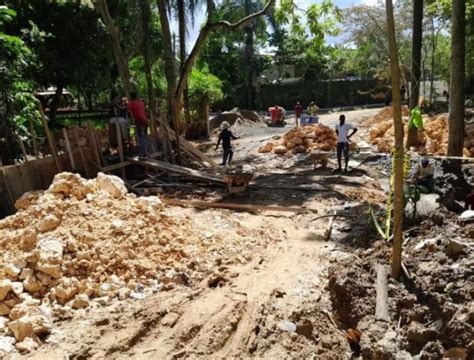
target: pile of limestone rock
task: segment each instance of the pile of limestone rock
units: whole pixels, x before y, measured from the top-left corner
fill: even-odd
[[[206,233],[195,225],[189,217],[178,219],[168,215],[160,200],[156,197],[138,197],[128,194],[123,182],[120,178],[99,173],[96,179],[87,180],[73,173],[62,173],[57,175],[49,189],[43,192],[26,193],[16,203],[17,213],[0,221],[0,355],[12,351],[26,352],[35,348],[41,344],[39,338],[49,334],[53,328],[53,320],[64,318],[78,309],[86,308],[90,305],[105,305],[114,299],[140,299],[159,290],[168,290],[180,285],[187,285],[204,280],[215,272],[217,259],[229,259],[236,254],[243,260],[248,249],[235,247],[239,238],[238,234],[228,239],[215,233]]]
[[[337,144],[337,136],[334,130],[326,126],[319,124],[315,125],[311,125],[295,128],[286,133],[280,141],[274,143],[270,142],[257,149],[259,153],[267,153],[272,152],[281,155],[289,153],[306,153],[314,151],[330,151],[335,149]]]
[[[425,114],[423,117],[424,131],[418,131],[418,138],[420,146],[418,150],[420,154],[447,155],[448,133],[448,114],[440,114],[432,117]],[[378,152],[391,152],[394,145],[394,139],[393,112],[391,107],[386,107],[373,117],[365,122],[365,126],[370,126],[369,135],[369,140],[371,144],[376,146]],[[463,155],[470,157],[474,156],[474,124],[465,124],[465,137]],[[408,108],[402,107],[402,120],[404,128],[404,134],[407,135],[408,131],[409,113]]]

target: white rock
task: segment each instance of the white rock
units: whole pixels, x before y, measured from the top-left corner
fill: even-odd
[[[47,232],[55,230],[59,225],[60,223],[61,222],[59,218],[52,214],[50,214],[41,220],[38,229],[41,232]]]
[[[2,279],[4,280],[0,280],[0,301],[3,301],[7,295],[10,290],[12,290],[12,283],[11,281],[7,279]]]
[[[33,270],[28,268],[24,268],[26,269],[23,269],[21,273],[19,278],[21,279],[19,280],[24,280],[29,276],[33,275]]]
[[[37,349],[40,345],[39,343],[32,338],[28,337],[22,341],[16,344],[16,348],[20,353],[25,354],[29,353]]]
[[[6,317],[0,316],[0,335],[7,331],[8,329],[8,323],[10,320]]]
[[[8,277],[13,279],[17,279],[22,270],[26,265],[26,261],[15,261],[15,262],[7,264],[4,268],[5,272]]]
[[[61,259],[63,255],[63,245],[62,241],[54,238],[46,237],[38,241],[36,248],[40,251],[40,259],[57,258]]]
[[[123,221],[119,219],[116,219],[112,221],[111,225],[113,230],[117,232],[122,230],[124,223]]]
[[[85,294],[80,294],[75,297],[71,304],[72,308],[76,309],[85,308],[89,306],[90,300],[89,302],[89,297]]]
[[[127,190],[123,181],[123,180],[116,176],[111,175],[107,175],[99,172],[96,179],[96,184],[98,189],[108,193],[112,196],[116,198],[122,198],[127,194]]]
[[[24,287],[22,282],[13,282],[12,285],[12,290],[18,297],[24,291]]]
[[[145,298],[147,296],[144,293],[140,292],[131,292],[130,294],[130,298],[137,300],[141,300]]]
[[[15,350],[15,346],[14,346],[16,342],[15,338],[8,336],[0,336],[0,355],[3,353],[9,353]]]
[[[31,293],[34,293],[40,291],[43,285],[42,284],[34,274],[29,276],[23,281],[23,283],[25,290]]]

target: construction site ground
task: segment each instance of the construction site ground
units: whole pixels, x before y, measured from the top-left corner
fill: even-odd
[[[114,299],[104,303],[91,301],[91,306],[68,313],[63,319],[55,319],[53,331],[44,340],[41,347],[27,354],[11,353],[10,358],[49,359],[236,359],[254,358],[277,359],[345,359],[361,356],[377,359],[392,359],[397,354],[408,356],[420,353],[428,345],[435,357],[449,348],[457,346],[472,354],[473,309],[472,304],[472,246],[457,251],[455,257],[441,255],[443,267],[461,259],[456,268],[467,269],[453,281],[462,281],[465,289],[456,298],[460,306],[449,310],[452,317],[459,311],[465,328],[453,330],[458,342],[421,330],[410,338],[410,327],[415,318],[421,328],[437,320],[429,315],[432,302],[418,298],[390,279],[390,293],[393,321],[374,328],[375,284],[373,265],[377,262],[389,265],[389,243],[381,242],[373,224],[368,208],[381,209],[385,206],[388,175],[385,168],[372,163],[364,164],[347,174],[333,173],[335,155],[331,158],[328,169],[315,169],[304,155],[278,156],[271,154],[258,154],[257,150],[262,144],[286,133],[291,128],[270,128],[261,123],[235,125],[234,131],[241,139],[235,142],[234,165],[254,174],[249,195],[228,195],[224,188],[200,186],[177,189],[166,188],[157,196],[307,209],[303,212],[243,211],[224,209],[201,209],[165,205],[163,212],[178,222],[182,219],[192,219],[202,233],[209,233],[209,238],[218,233],[231,237],[235,234],[237,244],[228,243],[228,249],[222,257],[214,256],[214,270],[203,279],[179,279],[143,298]],[[361,129],[355,137],[361,151],[350,161],[350,168],[354,168],[372,152],[365,140],[368,129]],[[380,110],[372,109],[345,112],[348,122],[357,126]],[[450,224],[451,239],[462,233],[463,241],[472,241],[473,232],[468,233],[447,215],[443,216],[442,224]],[[437,251],[443,250],[440,238],[424,269],[426,273],[437,266]],[[320,122],[334,129],[339,113],[320,115]],[[434,232],[433,228],[415,230],[411,237],[413,249],[418,243],[417,238],[426,238],[423,231]],[[410,251],[406,263],[411,275],[419,271]],[[213,152],[211,143],[201,144],[218,162],[221,154]],[[414,311],[418,301],[423,313]],[[383,335],[393,331],[393,339]],[[325,217],[336,212],[338,218]],[[402,304],[401,297],[411,304]]]

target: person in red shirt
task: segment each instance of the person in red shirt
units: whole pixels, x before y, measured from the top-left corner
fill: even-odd
[[[295,118],[295,126],[298,127],[298,122],[301,116],[303,108],[302,107],[299,101],[298,101],[295,106],[294,108]]]
[[[273,125],[276,125],[277,122],[279,117],[280,110],[278,105],[273,106],[275,107],[270,108],[271,116],[271,121]]]
[[[147,133],[148,119],[146,115],[145,109],[145,105],[143,101],[139,99],[137,93],[133,92],[130,95],[131,100],[128,103],[128,109],[131,116],[134,121],[136,128],[139,146],[139,160],[147,160]]]

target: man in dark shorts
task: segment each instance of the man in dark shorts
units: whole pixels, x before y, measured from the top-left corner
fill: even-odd
[[[335,171],[341,171],[342,169],[341,162],[342,164],[342,153],[344,153],[345,165],[344,172],[348,172],[349,152],[349,145],[348,140],[356,133],[358,129],[354,127],[350,124],[345,123],[345,115],[340,115],[339,119],[339,123],[336,127],[336,133],[338,137],[337,147],[337,151],[338,169]],[[349,130],[352,130],[352,132],[349,136]]]
[[[220,134],[219,137],[218,141],[216,145],[215,150],[217,150],[222,140],[223,149],[224,153],[223,154],[223,161],[221,165],[224,166],[231,163],[233,155],[233,152],[231,144],[231,139],[238,139],[238,137],[234,136],[230,130],[229,129],[230,126],[228,122],[224,121],[222,124],[223,129]]]

